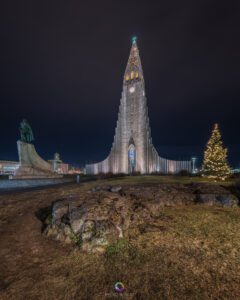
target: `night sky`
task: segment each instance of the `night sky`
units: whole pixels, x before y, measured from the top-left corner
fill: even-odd
[[[161,156],[178,159],[196,156],[200,159],[214,123],[219,122],[225,146],[229,147],[229,160],[233,166],[240,166],[240,143],[239,124],[240,96],[240,1],[225,1],[219,0],[191,1],[106,1],[36,0],[25,1],[9,0],[1,3],[0,14],[0,104],[0,159],[17,160],[17,151],[16,142],[19,137],[18,127],[22,118],[26,118],[32,126],[37,150],[45,159],[50,159],[58,151],[64,161],[82,165],[86,162],[103,160],[109,153],[113,139],[122,88],[122,80],[130,49],[132,36],[136,34],[144,72],[153,142]]]

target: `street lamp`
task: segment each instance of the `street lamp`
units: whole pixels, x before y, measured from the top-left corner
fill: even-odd
[[[196,172],[196,165],[195,167],[197,158],[195,157],[193,157],[191,158],[192,162],[192,174],[196,174],[197,170]]]

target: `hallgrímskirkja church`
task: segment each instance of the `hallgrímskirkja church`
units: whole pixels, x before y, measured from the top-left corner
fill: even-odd
[[[130,54],[124,76],[122,96],[120,102],[117,125],[115,130],[115,134],[111,150],[109,156],[101,162],[86,165],[86,173],[91,174],[108,173],[110,172],[115,174],[122,173],[130,174],[134,172],[139,172],[142,174],[146,174],[154,172],[166,173],[177,173],[182,170],[186,170],[191,172],[191,161],[178,161],[170,160],[160,157],[152,143],[151,132],[149,121],[147,105],[147,101],[145,93],[145,85],[142,67],[136,40],[136,38],[133,38]]]

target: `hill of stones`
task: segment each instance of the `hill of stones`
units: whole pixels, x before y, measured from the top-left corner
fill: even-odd
[[[159,231],[163,228],[153,225],[160,216],[165,206],[196,205],[200,204],[209,206],[216,205],[222,207],[229,207],[233,208],[237,206],[239,202],[237,197],[224,187],[218,185],[202,184],[161,184],[157,185],[149,184],[143,185],[111,186],[97,186],[85,193],[58,200],[53,203],[51,216],[45,220],[46,227],[44,232],[47,236],[68,244],[76,244],[80,247],[82,251],[103,253],[109,244],[115,243],[122,238],[128,239],[134,236],[150,231]]]

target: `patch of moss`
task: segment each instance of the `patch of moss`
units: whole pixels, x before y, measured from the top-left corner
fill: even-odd
[[[83,243],[82,239],[80,235],[76,234],[72,231],[70,237],[71,239],[77,247],[81,248],[82,247],[82,243]]]
[[[125,252],[128,246],[128,245],[127,241],[123,238],[120,238],[116,243],[108,245],[106,249],[106,255],[107,257],[111,257],[119,254]]]
[[[51,225],[53,221],[52,213],[48,214],[48,215],[45,221],[45,222],[47,225]]]
[[[130,242],[123,238],[121,238],[115,243],[107,246],[105,254],[105,256],[107,263],[111,265],[117,261],[127,265],[138,265],[145,261],[145,255],[143,251],[140,251],[140,249]]]

